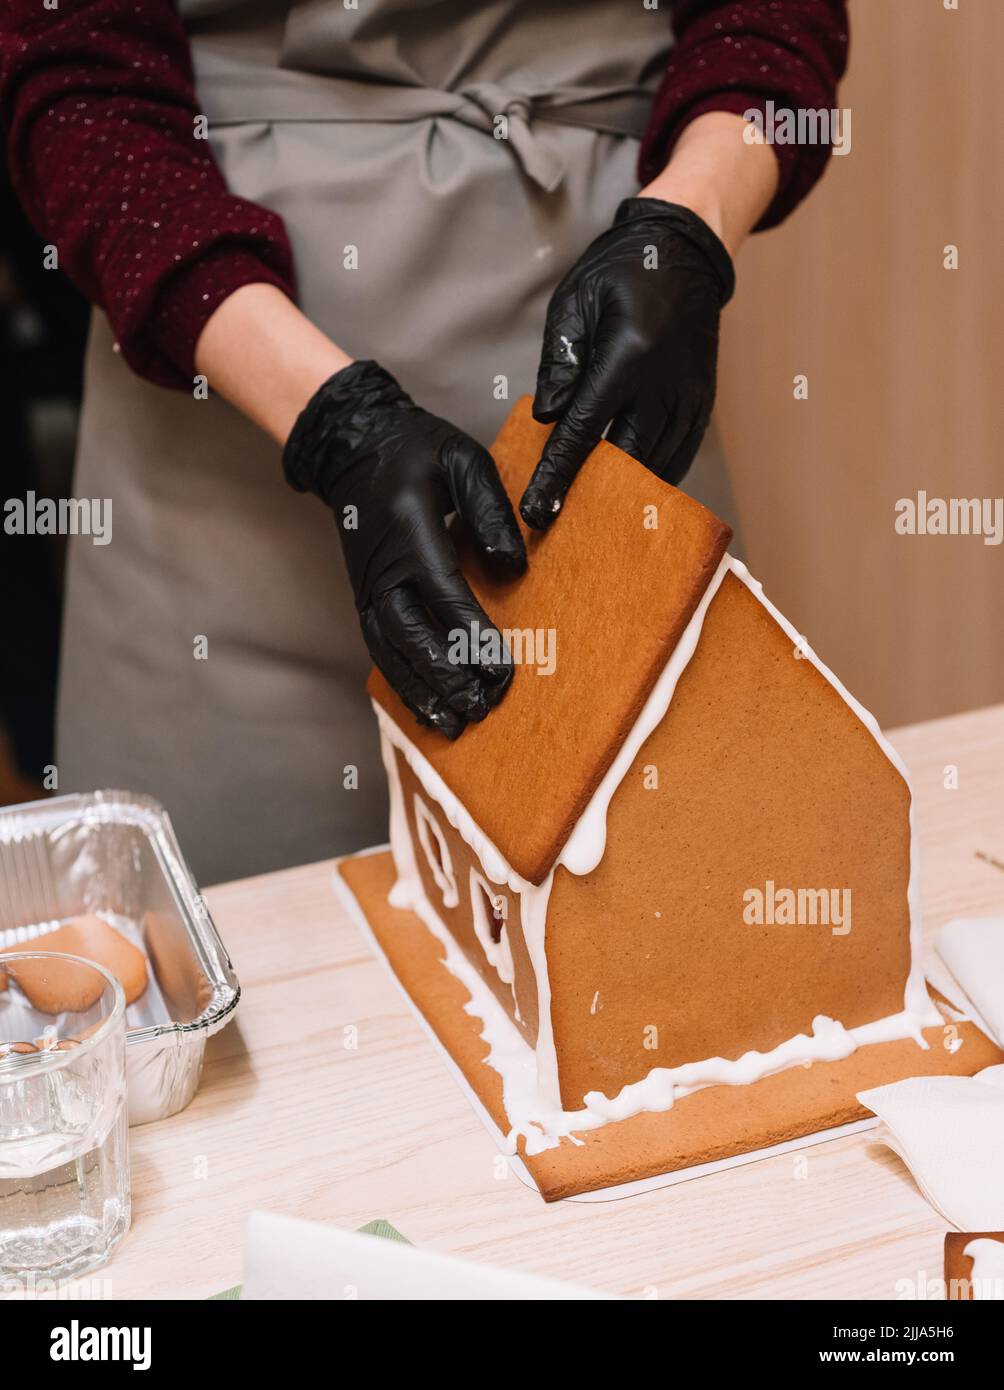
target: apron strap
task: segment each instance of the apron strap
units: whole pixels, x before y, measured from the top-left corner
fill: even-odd
[[[651,109],[652,93],[640,87],[597,88],[571,87],[556,91],[534,91],[499,82],[471,83],[455,91],[321,76],[286,69],[251,67],[220,50],[194,45],[194,52],[199,90],[210,126],[290,122],[407,122],[438,118],[453,119],[506,142],[523,171],[540,188],[552,193],[561,183],[567,170],[561,153],[538,136],[534,125],[540,120],[641,138]]]

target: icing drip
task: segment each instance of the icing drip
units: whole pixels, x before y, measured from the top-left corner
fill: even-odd
[[[844,1058],[863,1045],[909,1037],[926,1048],[921,1029],[942,1022],[927,992],[921,967],[919,850],[912,793],[910,814],[911,856],[908,898],[911,926],[911,968],[905,987],[903,1012],[851,1029],[823,1015],[814,1018],[812,1035],[800,1034],[765,1053],[749,1052],[737,1059],[708,1058],[673,1068],[655,1068],[641,1081],[627,1085],[612,1099],[594,1091],[585,1096],[582,1110],[562,1110],[552,1029],[545,941],[547,906],[557,865],[581,876],[592,871],[603,857],[609,802],[646,740],[664,718],[681,675],[697,649],[707,608],[730,570],[764,606],[805,658],[815,666],[862,722],[909,786],[906,768],[869,713],[850,694],[773,605],[742,563],[726,554],[632,728],[544,881],[538,886],[523,880],[398,725],[375,703],[391,799],[391,843],[398,879],[390,897],[391,905],[413,910],[446,948],[446,967],[465,984],[471,996],[465,1010],[483,1023],[482,1037],[489,1045],[488,1063],[501,1074],[512,1149],[521,1135],[531,1155],[579,1133],[640,1112],[667,1110],[680,1097],[710,1085],[745,1085],[788,1067]],[[537,984],[539,1025],[536,1049],[530,1048],[477,971],[471,966],[426,897],[417,872],[393,750],[399,750],[422,787],[477,856],[488,880],[519,894],[522,926]]]
[[[973,1260],[971,1282],[974,1301],[1004,1301],[1004,1242],[989,1238],[978,1238],[968,1243],[962,1252]]]

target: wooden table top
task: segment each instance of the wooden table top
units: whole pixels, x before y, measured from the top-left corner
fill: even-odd
[[[245,1220],[252,1209],[266,1209],[353,1229],[382,1216],[422,1247],[635,1296],[741,1298],[893,1298],[900,1280],[940,1279],[945,1223],[922,1198],[901,1161],[865,1132],[616,1202],[546,1204],[500,1163],[495,1147],[380,965],[372,957],[332,894],[330,863],[320,863],[213,888],[206,894],[245,991],[236,1021],[209,1042],[203,1082],[192,1104],[180,1115],[131,1131],[134,1204],[133,1229],[100,1277],[113,1297],[202,1298],[240,1282]],[[1004,705],[902,729],[890,736],[912,771],[923,850],[926,933],[951,917],[1004,913],[1004,870],[976,856],[979,850],[1004,863],[1004,710]],[[956,790],[945,786],[952,766],[958,769]]]

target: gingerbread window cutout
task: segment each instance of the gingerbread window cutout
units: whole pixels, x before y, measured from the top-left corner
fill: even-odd
[[[434,880],[441,893],[444,907],[455,908],[460,900],[448,845],[441,829],[433,814],[423,800],[416,794],[414,798],[415,819],[419,841]]]
[[[470,871],[470,893],[474,931],[487,959],[502,983],[509,985],[512,990],[516,1019],[520,1018],[515,990],[515,974],[507,927],[508,903],[507,897],[491,886],[485,877],[472,867]]]

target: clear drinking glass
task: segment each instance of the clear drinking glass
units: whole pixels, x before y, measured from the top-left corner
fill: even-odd
[[[131,1206],[127,1140],[125,999],[120,984],[106,969],[78,957],[52,952],[25,951],[0,956],[0,1288],[77,1277],[104,1263],[129,1227]]]

